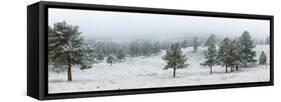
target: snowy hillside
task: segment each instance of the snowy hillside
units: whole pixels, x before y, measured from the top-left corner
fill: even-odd
[[[166,63],[161,59],[165,55],[165,51],[161,51],[158,55],[156,55],[149,57],[145,57],[127,58],[125,62],[115,62],[112,66],[105,62],[94,64],[92,69],[82,70],[73,69],[73,81],[66,81],[66,72],[60,73],[49,72],[49,93],[59,93],[72,92],[93,91],[110,90],[125,89],[147,88],[160,87],[182,86],[201,85],[218,84],[229,83],[239,83],[248,82],[269,81],[269,66],[261,65],[256,65],[252,67],[248,68],[242,68],[238,71],[233,72],[229,73],[225,73],[225,68],[220,66],[214,66],[212,75],[209,74],[209,67],[200,65],[204,60],[203,52],[206,48],[199,47],[198,52],[194,53],[192,47],[183,49],[183,53],[188,57],[187,63],[189,64],[188,68],[182,69],[177,70],[177,74],[176,78],[172,78],[172,69],[167,70],[163,70]],[[265,51],[266,55],[269,55],[269,45],[257,45],[255,49],[254,49],[257,53],[256,59],[259,58],[261,51]],[[268,59],[269,62],[269,56]]]

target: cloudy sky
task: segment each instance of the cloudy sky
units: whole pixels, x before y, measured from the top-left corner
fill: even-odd
[[[225,18],[211,17],[189,16],[169,15],[157,14],[139,13],[117,12],[102,11],[84,10],[60,9],[49,8],[49,26],[52,26],[56,22],[66,21],[68,24],[75,25],[79,26],[82,33],[86,38],[90,39],[94,38],[95,39],[165,39],[170,38],[193,37],[193,36],[204,37],[208,36],[212,33],[220,37],[237,37],[241,35],[245,30],[249,31],[252,37],[259,39],[265,39],[265,37],[269,36],[270,30],[270,24],[268,20],[253,20],[245,19]]]

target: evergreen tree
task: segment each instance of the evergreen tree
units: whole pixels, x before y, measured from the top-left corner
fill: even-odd
[[[189,47],[189,44],[187,40],[184,40],[181,45],[181,47],[185,48]]]
[[[197,51],[199,44],[198,39],[199,38],[195,37],[193,39],[193,48],[194,52],[198,52]]]
[[[112,65],[115,60],[115,58],[111,55],[110,54],[107,58],[106,62],[109,63],[110,63],[111,67]]]
[[[47,61],[51,61],[52,65],[55,69],[58,69],[67,70],[67,79],[68,81],[72,81],[72,76],[71,69],[72,71],[72,66],[77,66],[81,69],[84,69],[91,68],[93,63],[95,62],[94,59],[93,49],[87,45],[84,39],[81,35],[81,32],[79,32],[79,27],[70,25],[64,21],[62,22],[55,23],[53,28],[49,27],[48,42],[48,54],[49,60]]]
[[[234,51],[233,55],[235,58],[234,67],[235,65],[236,70],[239,70],[239,66],[241,63],[241,59],[242,61],[240,53],[241,49],[241,45],[239,41],[239,39],[237,39],[233,40],[233,44],[232,42],[234,49],[235,47],[235,51]]]
[[[125,51],[123,49],[119,49],[117,53],[116,58],[121,62],[124,58],[125,60]]]
[[[239,50],[238,46],[236,45],[237,43],[234,39],[229,45],[228,49],[227,50],[227,63],[230,67],[231,69],[231,73],[232,71],[233,73],[235,66],[237,71],[238,69],[238,64],[240,63],[240,59]]]
[[[205,59],[207,59],[204,63],[204,65],[208,65],[210,68],[210,74],[212,74],[212,69],[213,65],[217,64],[216,63],[216,61],[217,53],[216,48],[214,44],[212,44],[208,46],[208,49],[205,53]]]
[[[180,47],[178,43],[174,44],[172,44],[170,49],[168,49],[166,50],[166,54],[163,58],[163,60],[165,60],[167,64],[164,68],[166,70],[170,68],[173,68],[173,77],[176,77],[176,69],[185,68],[187,67],[187,64],[185,64],[186,59],[187,60],[185,56],[184,54],[183,56],[183,54]]]
[[[218,62],[216,62],[220,65],[225,66],[226,70],[226,72],[228,72],[229,60],[228,62],[229,58],[228,60],[229,56],[228,58],[228,52],[231,41],[229,38],[224,38],[219,47],[217,59]]]
[[[259,62],[259,64],[264,65],[265,65],[267,61],[267,57],[265,53],[264,52],[263,50],[260,55]]]
[[[118,53],[119,50],[117,49],[120,49],[120,45],[111,41],[112,42],[108,42],[107,46],[108,52],[108,54],[114,54]],[[125,48],[121,50],[127,50]]]
[[[150,42],[148,41],[146,41],[142,43],[142,45],[141,49],[142,47],[141,52],[144,57],[145,56],[150,56],[152,53],[152,47]]]
[[[155,54],[159,53],[161,49],[160,44],[159,42],[154,42],[152,46],[152,53]]]
[[[104,56],[105,56],[103,51],[102,50],[98,50],[97,55],[97,60],[102,61],[104,60]]]
[[[218,64],[223,65],[221,66],[225,66],[226,70],[227,73],[228,71],[228,67],[230,67],[230,71],[233,72],[235,69],[235,67],[237,71],[239,66],[238,66],[241,62],[241,57],[239,53],[240,49],[240,42],[239,44],[238,40],[232,40],[228,38],[225,38],[221,43],[219,47],[218,55],[217,60],[218,60]]]
[[[255,48],[255,46],[248,31],[244,31],[242,35],[240,36],[239,41],[241,44],[241,48],[240,52],[241,58],[241,62],[245,65],[243,66],[247,67],[247,63],[252,63],[257,61],[253,58],[256,56],[256,52],[252,50],[254,49],[252,48]]]
[[[205,44],[205,46],[216,45],[216,36],[213,34],[211,34],[207,40]]]
[[[130,55],[131,56],[135,57],[140,56],[140,47],[139,43],[135,41],[136,42],[132,42],[129,47],[129,51]]]
[[[57,42],[57,40],[59,40],[54,33],[53,29],[49,26],[48,27],[48,65],[52,65],[54,61],[52,61],[52,57],[54,56],[54,50],[56,47],[55,46]],[[55,71],[56,71],[56,69],[52,69]]]

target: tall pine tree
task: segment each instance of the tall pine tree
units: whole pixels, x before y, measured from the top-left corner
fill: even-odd
[[[72,74],[71,69],[72,71],[72,66],[77,66],[81,69],[84,69],[91,68],[92,64],[95,62],[94,59],[93,49],[87,45],[87,43],[83,40],[85,39],[81,36],[81,32],[79,32],[79,27],[70,25],[64,21],[62,22],[55,23],[53,28],[49,27],[48,42],[48,50],[49,60],[47,61],[51,61],[52,65],[55,69],[58,69],[67,70],[67,79],[68,81],[72,81]]]
[[[135,41],[133,43],[132,41],[129,47],[129,52],[130,56],[135,57],[140,56],[140,46],[139,42]]]
[[[126,56],[124,49],[119,49],[117,53],[116,58],[121,62],[124,58],[125,60],[125,54]]]
[[[174,69],[173,70],[173,77],[176,77],[176,69],[185,68],[187,67],[187,64],[185,63],[187,59],[183,53],[182,53],[180,45],[177,42],[176,44],[172,44],[170,49],[168,49],[166,50],[166,54],[163,58],[163,60],[165,60],[167,64],[164,68],[166,70],[170,68]]]
[[[104,56],[105,56],[104,52],[102,50],[98,50],[97,53],[97,60],[102,61],[104,60]]]
[[[219,65],[225,66],[226,72],[228,72],[228,68],[229,64],[228,59],[229,61],[228,56],[228,51],[231,41],[229,38],[227,38],[223,39],[223,40],[220,44],[218,52],[217,60]]]
[[[233,56],[235,57],[234,68],[235,66],[236,70],[239,70],[239,65],[241,65],[241,59],[242,61],[240,53],[241,48],[241,44],[240,44],[238,39],[234,39],[232,43],[234,48],[234,51]]]
[[[237,44],[235,40],[233,40],[229,45],[228,49],[227,50],[227,63],[230,67],[231,68],[231,72],[233,72],[235,68],[235,67],[239,67],[237,66],[239,63],[240,59],[238,46],[235,44]],[[237,70],[239,69],[237,68],[236,68]]]
[[[210,68],[210,74],[212,74],[212,69],[213,65],[215,65],[217,61],[216,62],[217,52],[215,45],[214,44],[210,44],[212,45],[209,45],[207,51],[205,53],[205,59],[207,59],[204,63],[204,65],[208,65]]]
[[[154,42],[152,48],[152,53],[155,54],[159,53],[161,50],[160,43],[158,42]]]
[[[248,31],[244,31],[242,35],[240,36],[239,41],[241,44],[241,48],[240,53],[239,53],[241,57],[241,62],[245,65],[243,66],[247,67],[247,64],[250,63],[256,62],[257,61],[253,58],[256,56],[256,52],[252,50],[254,49],[252,48],[255,48],[255,46],[253,42],[253,40],[251,40],[251,37]]]
[[[228,67],[230,67],[230,71],[232,72],[235,71],[235,67],[237,71],[238,69],[238,68],[241,62],[241,57],[239,53],[240,49],[240,45],[239,45],[240,43],[236,40],[232,40],[228,38],[225,38],[221,43],[219,47],[218,55],[217,59],[218,63],[219,64],[223,66],[225,66],[226,70],[227,73],[228,71]]]

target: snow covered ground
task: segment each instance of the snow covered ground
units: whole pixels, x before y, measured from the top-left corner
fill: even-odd
[[[194,53],[191,48],[187,48],[182,50],[186,55],[188,59],[187,63],[190,64],[188,68],[182,69],[178,69],[176,74],[176,78],[172,78],[172,69],[167,70],[163,70],[166,63],[162,60],[162,55],[163,57],[166,51],[163,51],[157,55],[151,57],[147,57],[127,58],[126,62],[117,62],[110,66],[110,64],[104,62],[102,63],[94,64],[93,68],[84,70],[73,69],[73,81],[70,82],[66,81],[67,76],[66,73],[59,73],[49,72],[49,93],[57,93],[76,92],[93,91],[110,90],[129,89],[144,88],[163,87],[180,86],[203,85],[215,84],[232,83],[254,82],[265,81],[270,81],[269,66],[261,65],[255,65],[249,68],[242,68],[238,71],[233,72],[229,73],[225,73],[225,68],[220,66],[215,66],[213,69],[213,73],[211,76],[209,73],[209,67],[199,65],[204,61],[203,51],[207,48],[199,48],[198,52]],[[269,56],[269,45],[257,45],[255,49],[257,51],[257,55],[256,59],[259,58],[261,51],[265,51],[266,55]]]

